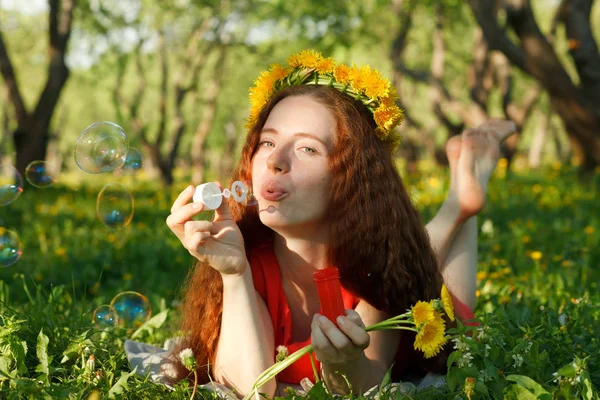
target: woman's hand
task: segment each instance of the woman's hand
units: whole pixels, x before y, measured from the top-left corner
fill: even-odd
[[[203,211],[204,205],[200,203],[189,203],[193,196],[195,190],[194,186],[188,186],[178,197],[173,204],[170,214],[167,219],[167,224],[188,251],[201,262],[206,262],[223,275],[241,275],[245,270],[247,263],[243,237],[236,223],[232,218],[227,202],[223,201],[221,205],[215,212],[214,221],[193,221],[192,217]]]
[[[311,326],[311,340],[313,348],[317,358],[321,363],[330,365],[341,364],[358,359],[364,354],[364,350],[369,346],[370,340],[369,334],[364,330],[365,326],[359,314],[353,310],[348,309],[345,316],[340,316],[336,319],[339,327],[323,315],[319,314],[315,314]]]

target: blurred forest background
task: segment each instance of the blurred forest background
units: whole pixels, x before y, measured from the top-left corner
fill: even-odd
[[[289,54],[310,47],[345,63],[368,64],[382,71],[399,89],[401,107],[406,110],[406,121],[400,128],[405,139],[396,154],[406,168],[416,169],[420,160],[445,164],[444,144],[448,138],[491,117],[510,118],[520,131],[503,145],[507,162],[533,168],[556,161],[580,165],[583,172],[594,170],[600,163],[600,57],[597,44],[600,39],[600,6],[592,0],[363,0],[357,1],[309,0],[303,1],[263,0],[0,0],[0,156],[23,172],[31,161],[44,160],[67,175],[76,168],[72,154],[76,139],[87,126],[98,121],[113,121],[125,128],[132,146],[139,148],[144,156],[144,177],[171,184],[178,176],[197,184],[214,175],[224,179],[235,160],[245,132],[243,127],[248,111],[248,89],[256,77],[273,62],[284,62]]]

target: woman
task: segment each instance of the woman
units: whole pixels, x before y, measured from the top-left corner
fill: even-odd
[[[394,129],[402,118],[393,101],[395,90],[373,70],[346,67],[307,50],[289,58],[288,67],[276,66],[261,76],[251,94],[252,108],[247,139],[232,180],[251,180],[258,207],[223,202],[212,221],[192,221],[192,217],[202,211],[202,204],[192,203],[193,187],[186,188],[174,203],[167,224],[199,263],[190,276],[184,301],[183,330],[189,334],[183,347],[191,347],[200,366],[198,371],[205,381],[208,377],[246,394],[259,374],[273,364],[275,348],[283,344],[291,352],[311,342],[328,388],[341,393],[349,391],[346,378],[356,393],[378,385],[393,363],[395,376],[444,369],[446,353],[428,361],[413,351],[411,335],[397,331],[364,332],[364,327],[404,312],[415,302],[438,297],[444,278],[464,319],[470,318],[475,296],[476,222],[474,217],[484,205],[486,185],[498,155],[498,142],[514,128],[507,122],[496,121],[479,131],[468,131],[448,144],[452,183],[449,197],[426,231],[395,167],[391,153],[398,142]],[[319,314],[319,302],[312,273],[329,266],[339,267],[346,313],[333,322]],[[281,373],[278,380],[294,384],[313,373],[306,358]],[[272,380],[260,390],[272,397],[277,385]]]

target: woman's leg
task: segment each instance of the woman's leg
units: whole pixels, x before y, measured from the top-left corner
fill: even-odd
[[[433,247],[436,252],[441,271],[445,282],[451,292],[463,302],[473,309],[475,305],[477,258],[477,214],[484,208],[487,185],[500,154],[499,149],[500,142],[516,130],[511,121],[493,120],[474,130],[466,130],[462,135],[451,138],[446,146],[450,167],[450,188],[448,197],[437,214],[427,226]]]

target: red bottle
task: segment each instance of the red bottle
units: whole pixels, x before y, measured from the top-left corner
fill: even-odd
[[[345,312],[342,296],[341,287],[339,279],[339,270],[335,267],[330,267],[318,271],[313,274],[313,279],[317,287],[321,308],[321,312],[319,312],[337,325],[336,318],[341,315],[344,316]]]

